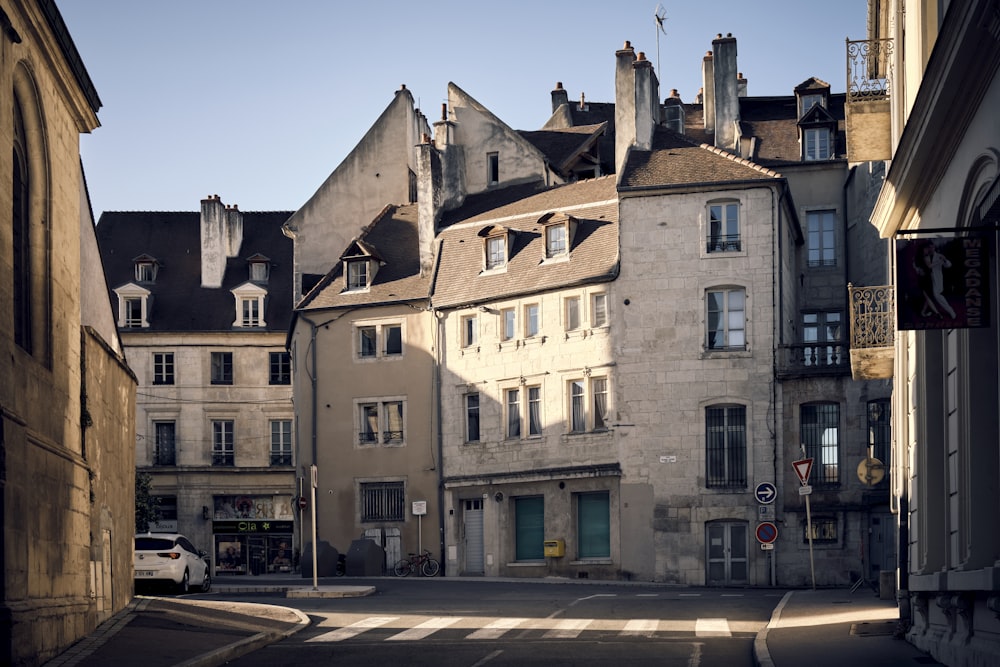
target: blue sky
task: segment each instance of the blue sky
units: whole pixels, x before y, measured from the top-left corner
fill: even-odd
[[[421,3],[392,0],[286,0],[56,0],[101,99],[100,128],[80,140],[94,212],[151,210],[194,211],[202,198],[213,193],[244,210],[294,210],[302,205],[357,143],[404,83],[431,122],[438,119],[449,81],[454,82],[515,129],[538,130],[551,114],[550,91],[561,81],[572,100],[613,101],[614,53],[628,40],[658,68],[662,97],[675,87],[684,101],[692,101],[701,85],[701,61],[716,34],[732,33],[738,40],[738,66],[748,80],[750,96],[791,94],[793,87],[813,75],[828,81],[835,93],[845,91],[845,38],[864,39],[867,0],[815,3],[798,0],[722,0],[662,4],[666,34],[657,33],[654,15],[658,3],[645,0],[510,0],[500,3],[460,0]]]

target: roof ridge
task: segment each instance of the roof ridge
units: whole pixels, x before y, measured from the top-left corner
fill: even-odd
[[[701,143],[699,147],[714,153],[736,163],[750,168],[774,178],[784,178],[781,174],[755,162],[706,143]]]

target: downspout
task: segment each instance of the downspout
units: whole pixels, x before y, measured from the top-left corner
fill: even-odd
[[[440,400],[442,380],[441,376],[442,362],[441,342],[444,338],[442,332],[444,321],[437,310],[431,309],[431,313],[435,320],[434,335],[435,357],[435,364],[433,381],[434,385],[432,394],[435,407],[435,429],[437,456],[437,475],[438,479],[437,502],[439,529],[439,560],[443,565],[443,577],[448,575],[448,562],[446,557],[445,522],[445,512],[444,508],[445,494],[444,489],[442,417],[442,408]]]
[[[778,482],[779,433],[778,404],[778,347],[783,341],[783,305],[782,238],[783,227],[780,212],[780,200],[775,193],[775,189],[771,187],[772,217],[776,225],[775,231],[777,251],[774,250],[776,244],[772,244],[772,275],[776,277],[777,288],[772,290],[772,313],[776,313],[774,334],[775,342],[772,353],[772,457],[773,477],[776,489]],[[776,551],[769,551],[770,567],[770,586],[776,586]],[[777,521],[777,501],[775,504],[775,521]]]

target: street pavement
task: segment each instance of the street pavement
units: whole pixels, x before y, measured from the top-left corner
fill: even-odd
[[[309,617],[298,610],[277,605],[206,600],[181,597],[136,596],[128,606],[44,667],[97,667],[135,665],[143,667],[214,667],[290,636],[310,625]],[[912,667],[938,663],[899,637],[898,609],[894,600],[881,600],[868,590],[822,589],[788,591],[777,605],[767,626],[759,632],[754,642],[754,658],[759,667],[867,667]],[[311,581],[294,575],[250,578],[213,583],[213,593],[284,593],[286,598],[363,596],[375,593],[375,586],[330,585],[328,580],[313,588]]]

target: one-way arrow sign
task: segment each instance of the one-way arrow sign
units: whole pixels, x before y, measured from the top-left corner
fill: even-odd
[[[774,485],[768,482],[760,482],[755,489],[755,496],[758,502],[762,504],[770,504],[776,499],[776,489]]]

